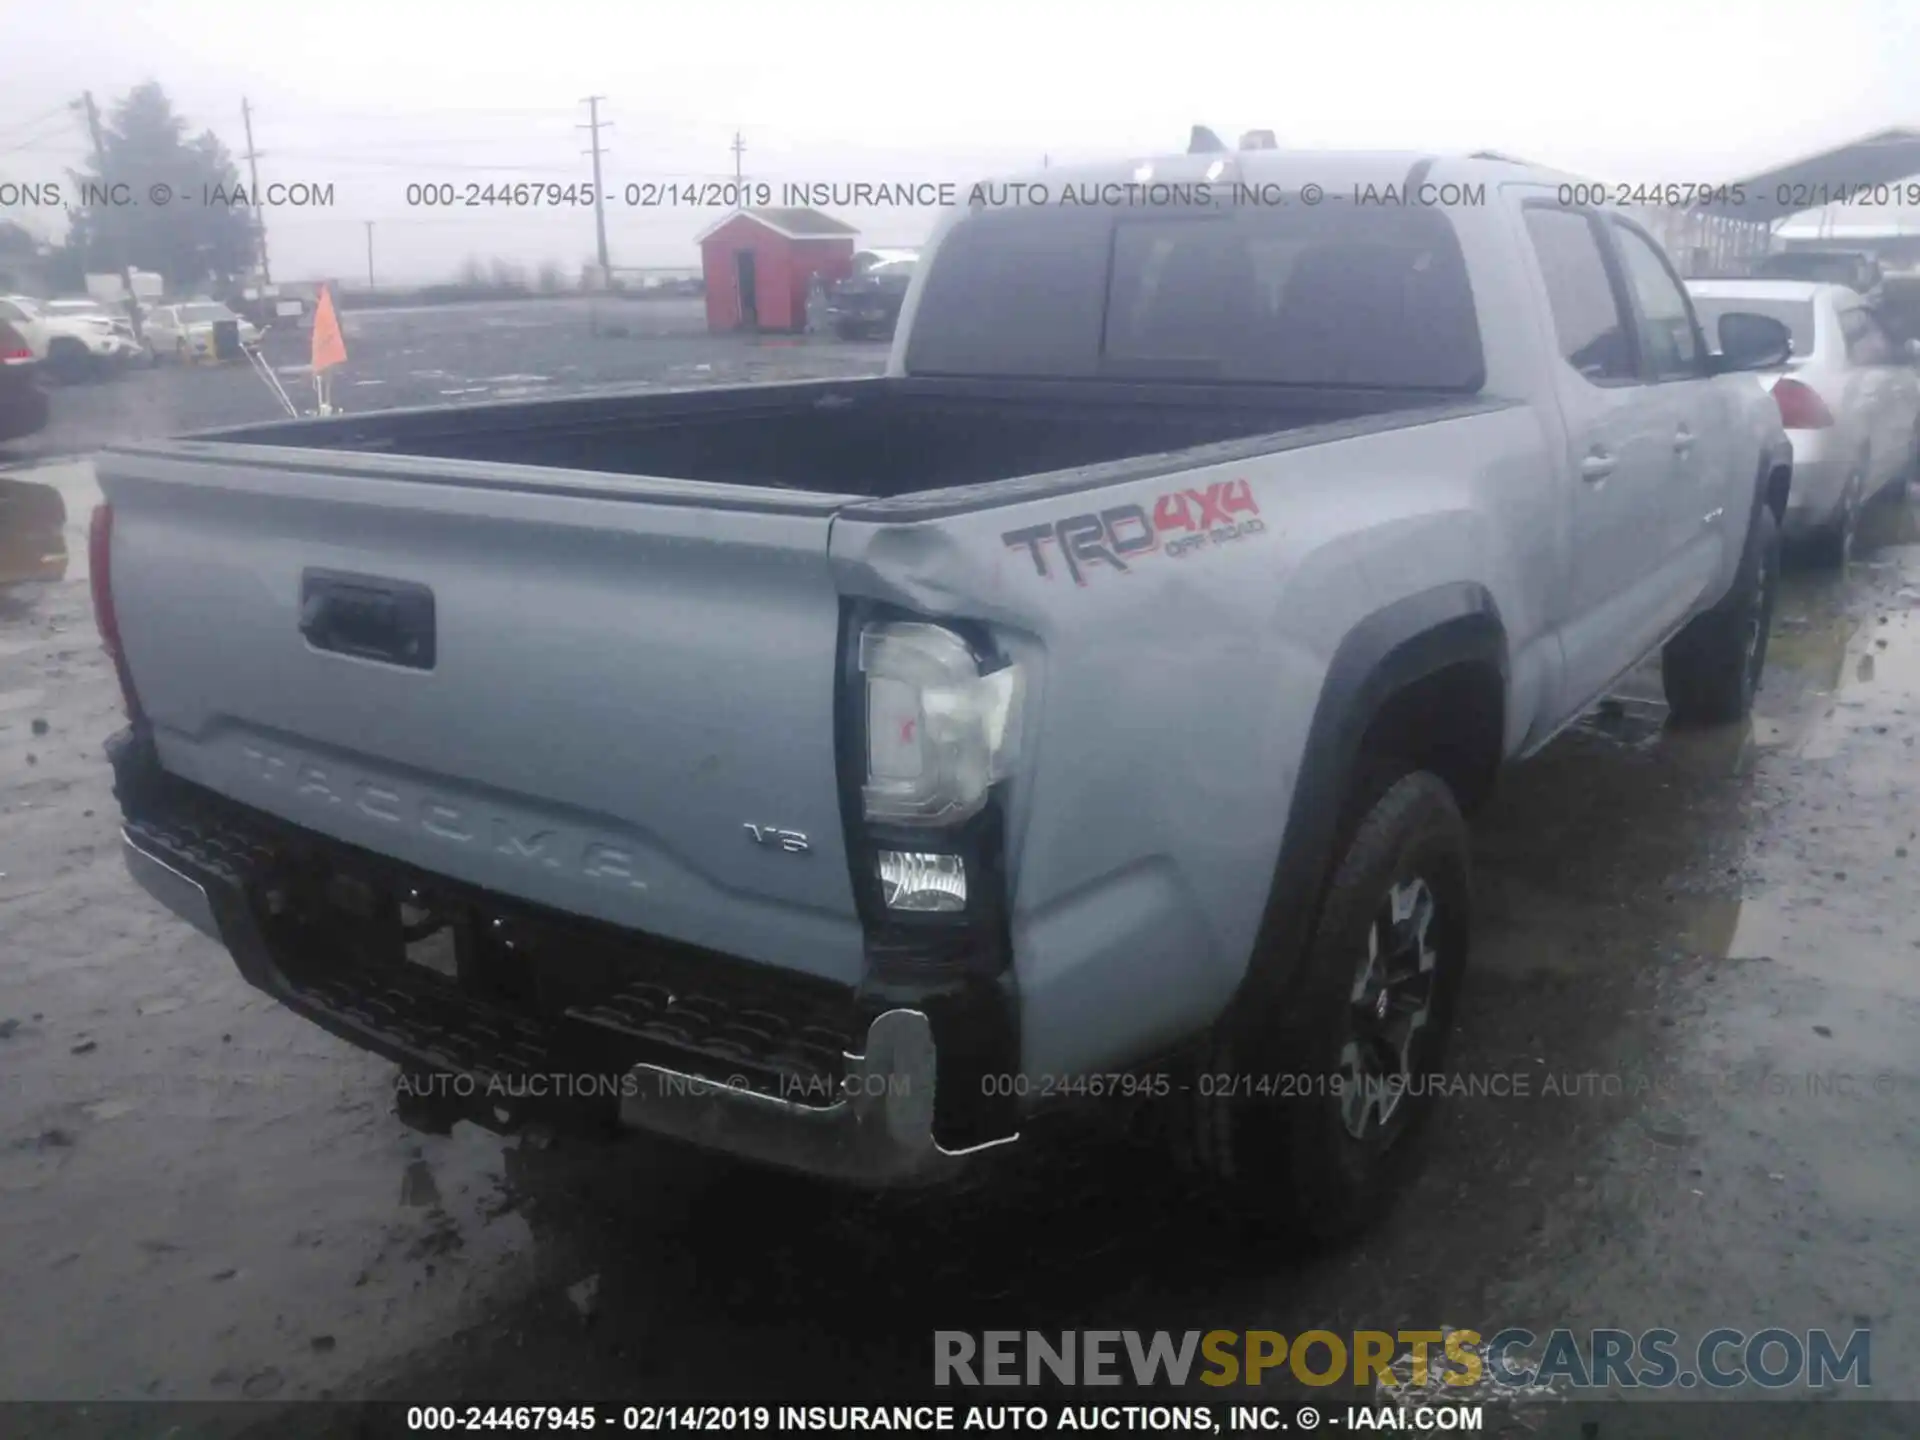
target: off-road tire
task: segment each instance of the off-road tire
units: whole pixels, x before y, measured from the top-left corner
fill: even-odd
[[[1438,956],[1421,1040],[1408,1069],[1430,1078],[1442,1063],[1469,940],[1471,895],[1468,831],[1449,787],[1435,775],[1402,764],[1374,766],[1349,802],[1336,860],[1304,956],[1283,986],[1248,991],[1271,996],[1227,1017],[1191,1085],[1185,1152],[1233,1210],[1263,1237],[1291,1246],[1332,1244],[1359,1234],[1382,1216],[1418,1174],[1425,1130],[1439,1088],[1428,1082],[1407,1086],[1391,1123],[1366,1140],[1349,1134],[1341,1109],[1342,1051],[1347,1047],[1357,974],[1384,898],[1414,877],[1424,880],[1435,901],[1434,938]],[[1257,967],[1278,957],[1254,957]]]
[[[1696,617],[1664,646],[1661,662],[1663,685],[1673,722],[1681,726],[1726,724],[1741,721],[1749,714],[1763,671],[1778,583],[1781,545],[1776,519],[1768,505],[1757,505],[1736,576],[1726,596],[1712,609]]]

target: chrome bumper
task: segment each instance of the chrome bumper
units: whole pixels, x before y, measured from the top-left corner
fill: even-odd
[[[941,1178],[981,1152],[1014,1142],[1016,1134],[965,1150],[947,1150],[933,1137],[936,1049],[929,1017],[914,1009],[894,1009],[879,1015],[868,1028],[863,1055],[849,1054],[836,1097],[821,1103],[762,1092],[648,1064],[635,1066],[620,1106],[623,1125],[754,1161],[823,1177],[874,1186],[923,1183]]]
[[[633,1066],[620,1090],[619,1121],[624,1127],[686,1142],[704,1149],[823,1178],[875,1187],[921,1184],[939,1180],[982,1152],[1014,1142],[1018,1133],[961,1151],[941,1147],[933,1133],[937,1052],[930,1020],[919,1010],[900,1008],[881,1013],[868,1027],[862,1055],[847,1055],[844,1075],[829,1097],[810,1087],[802,1094],[771,1094],[748,1088],[744,1077],[729,1082],[646,1063]],[[260,947],[258,935],[224,935],[207,888],[143,847],[123,829],[123,859],[132,878],[172,913],[229,948],[241,960],[241,946]]]

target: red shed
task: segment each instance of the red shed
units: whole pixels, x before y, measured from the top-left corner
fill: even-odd
[[[702,251],[709,328],[715,332],[742,329],[797,332],[805,329],[808,293],[815,275],[828,284],[851,273],[856,229],[814,208],[751,208],[734,212],[695,237]]]

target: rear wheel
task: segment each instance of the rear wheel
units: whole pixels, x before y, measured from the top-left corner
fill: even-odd
[[[1819,567],[1830,569],[1843,569],[1853,556],[1861,514],[1866,504],[1866,473],[1864,468],[1849,476],[1834,515],[1822,528],[1809,538],[1807,549],[1808,558]]]
[[[1780,544],[1777,522],[1770,507],[1757,504],[1738,572],[1729,593],[1713,609],[1696,617],[1664,647],[1661,663],[1663,686],[1674,722],[1684,725],[1733,723],[1748,715],[1763,671],[1778,580]]]
[[[1889,493],[1900,498],[1905,498],[1909,484],[1920,483],[1920,426],[1916,430],[1909,445],[1907,461],[1887,488]]]
[[[1238,1211],[1267,1231],[1328,1243],[1354,1235],[1382,1216],[1417,1174],[1421,1137],[1436,1097],[1432,1079],[1442,1061],[1468,945],[1470,893],[1467,829],[1450,790],[1436,775],[1404,766],[1384,766],[1356,798],[1346,842],[1326,889],[1298,980],[1263,1013],[1237,1014],[1217,1041],[1194,1085],[1193,1155]]]
[[[47,354],[48,372],[63,383],[75,383],[87,379],[93,372],[92,358],[83,344],[70,338],[56,338],[50,342]]]

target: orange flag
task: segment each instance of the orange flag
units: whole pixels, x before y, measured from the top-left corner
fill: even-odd
[[[329,288],[323,287],[314,317],[312,337],[312,368],[317,373],[346,361],[347,355]]]

